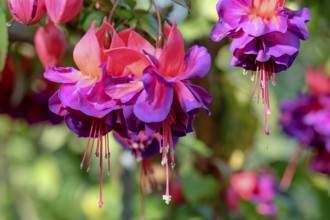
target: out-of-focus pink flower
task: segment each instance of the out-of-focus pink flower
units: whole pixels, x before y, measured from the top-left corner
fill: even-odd
[[[249,200],[253,197],[254,191],[257,186],[257,174],[253,172],[241,172],[243,173],[239,173],[232,175],[230,179],[231,185],[236,193],[242,198],[248,200]]]
[[[44,0],[8,0],[8,5],[10,12],[16,21],[23,24],[27,25],[34,24],[40,21],[43,16],[45,12],[45,4]]]
[[[49,66],[55,66],[59,65],[64,55],[66,47],[66,39],[64,34],[62,30],[55,26],[53,22],[49,21],[46,27],[40,27],[37,31],[34,38],[35,45],[36,51],[45,69]]]
[[[306,82],[310,93],[314,94],[315,95],[320,95],[328,93],[330,93],[330,75],[327,75],[325,68],[309,68],[307,69],[306,78]]]
[[[77,16],[80,11],[82,7],[83,0],[45,0],[45,4],[46,6],[47,12],[51,20],[56,24],[63,24],[68,22]]]
[[[275,180],[272,175],[266,173],[264,174],[258,174],[254,172],[240,172],[242,173],[237,173],[231,176],[230,180],[232,189],[243,199],[253,202],[257,205],[256,209],[259,214],[269,216],[273,216],[277,214],[277,208],[273,200],[276,194],[276,185]]]

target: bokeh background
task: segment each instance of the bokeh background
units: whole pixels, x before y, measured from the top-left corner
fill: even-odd
[[[330,2],[326,0],[287,0],[287,6],[292,9],[310,7],[312,19],[308,24],[311,39],[302,43],[299,56],[289,70],[276,75],[277,85],[270,89],[272,112],[270,119],[271,136],[266,136],[263,131],[263,106],[251,100],[252,84],[249,76],[243,76],[242,69],[229,66],[231,57],[228,38],[216,44],[210,40],[209,34],[213,26],[218,19],[215,7],[217,0],[203,0],[177,1],[190,9],[168,0],[157,0],[163,19],[170,20],[175,15],[180,30],[186,42],[187,48],[195,44],[206,46],[212,57],[212,69],[205,79],[195,82],[208,90],[213,96],[210,118],[205,112],[201,112],[194,123],[195,132],[181,139],[176,148],[176,157],[177,165],[171,176],[171,193],[175,200],[168,206],[161,200],[164,189],[164,169],[160,164],[160,157],[151,159],[152,168],[156,186],[141,196],[140,183],[140,165],[130,153],[125,151],[111,138],[111,175],[104,178],[104,208],[98,208],[99,184],[98,158],[93,158],[91,171],[87,173],[79,167],[87,139],[79,139],[57,118],[48,112],[47,100],[57,87],[43,79],[42,75],[44,70],[36,54],[33,43],[33,37],[38,25],[26,26],[13,22],[9,28],[4,24],[11,19],[6,0],[1,0],[0,39],[2,45],[6,42],[4,28],[8,28],[9,43],[6,64],[0,79],[0,220],[89,219],[139,219],[144,205],[145,219],[189,219],[193,220],[212,219],[243,219],[250,220],[267,219],[290,220],[328,220],[330,216],[330,184],[328,176],[310,171],[309,164],[313,154],[305,149],[300,156],[291,185],[287,191],[278,190],[274,200],[279,210],[277,216],[269,217],[257,214],[254,202],[232,198],[238,204],[236,208],[231,207],[226,192],[230,184],[229,178],[233,172],[243,171],[267,172],[272,174],[279,184],[287,165],[297,150],[298,144],[295,140],[285,135],[278,123],[280,115],[279,107],[282,100],[296,97],[298,93],[307,91],[305,77],[307,67],[324,68],[330,74],[330,16],[328,12]],[[154,42],[153,38],[157,35],[157,22],[149,0],[123,0],[115,12],[114,21],[118,31],[130,25]],[[75,44],[89,27],[93,20],[100,22],[109,13],[113,2],[92,0],[84,2],[85,7],[77,18],[62,27],[67,37],[68,45],[63,66],[73,66],[72,51]],[[95,10],[95,3],[102,4],[102,10]]]

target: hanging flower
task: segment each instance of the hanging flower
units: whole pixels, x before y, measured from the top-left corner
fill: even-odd
[[[192,84],[188,79],[197,78],[202,78],[208,73],[211,63],[210,56],[205,48],[197,46],[192,47],[186,55],[184,51],[184,43],[182,37],[174,22],[172,27],[165,23],[166,45],[162,48],[155,48],[147,41],[133,30],[129,29],[120,33],[119,34],[124,41],[126,47],[110,49],[107,53],[109,55],[108,64],[111,68],[107,70],[114,77],[106,83],[104,88],[106,93],[114,99],[121,103],[128,127],[131,131],[136,132],[142,129],[149,136],[157,133],[161,133],[161,142],[162,164],[166,166],[167,186],[166,194],[163,197],[168,204],[171,199],[169,192],[168,153],[170,157],[172,169],[175,166],[173,136],[181,137],[192,130],[192,121],[200,107],[208,111],[206,105],[210,103],[211,99],[210,95],[202,88]]]
[[[22,24],[29,25],[34,24],[39,22],[45,13],[45,4],[44,0],[8,0],[8,7],[14,19],[18,22]]]
[[[255,172],[243,172],[237,173],[232,175],[230,179],[231,186],[235,193],[237,193],[242,199],[253,202],[257,205],[256,209],[259,214],[267,216],[273,216],[277,214],[277,208],[274,203],[274,199],[276,195],[276,185],[274,177],[272,175],[265,173],[259,174]]]
[[[211,33],[211,38],[215,41],[219,41],[228,36],[234,38],[229,49],[233,54],[231,64],[235,66],[244,67],[244,74],[251,70],[252,78],[255,83],[253,91],[253,96],[258,102],[261,98],[264,104],[265,130],[266,135],[270,133],[268,122],[268,118],[270,114],[270,107],[268,85],[269,79],[275,85],[275,74],[289,68],[298,54],[300,44],[300,40],[308,40],[308,31],[305,23],[310,20],[310,14],[308,9],[304,8],[298,11],[294,11],[284,7],[285,0],[219,0],[217,7],[219,17],[219,21],[214,27]]]
[[[125,121],[116,101],[111,99],[103,90],[103,83],[102,68],[106,67],[100,64],[106,62],[107,58],[104,53],[105,50],[118,45],[123,45],[123,43],[112,26],[104,19],[103,25],[95,32],[94,30],[96,23],[94,22],[86,33],[76,46],[73,53],[74,60],[79,69],[79,71],[71,67],[48,67],[44,75],[48,79],[62,84],[58,91],[52,96],[49,102],[50,109],[55,113],[59,115],[64,116],[67,126],[80,137],[88,137],[88,141],[81,165],[81,169],[88,153],[89,157],[87,171],[90,169],[92,151],[95,149],[95,154],[100,157],[100,195],[99,206],[101,207],[103,203],[102,198],[102,193],[103,153],[105,153],[104,157],[108,160],[108,174],[110,171],[110,150],[108,137],[108,133],[113,129],[124,134],[126,131]],[[111,34],[114,37],[110,38]]]
[[[66,46],[66,39],[64,34],[62,30],[57,27],[50,21],[48,21],[48,24],[44,27],[39,27],[35,35],[34,40],[36,51],[40,60],[45,68],[49,66],[55,66],[59,65],[59,64],[63,58],[65,52]]]
[[[48,15],[52,21],[56,24],[64,24],[68,22],[77,16],[81,9],[83,4],[83,0],[44,0],[45,2],[46,7]]]

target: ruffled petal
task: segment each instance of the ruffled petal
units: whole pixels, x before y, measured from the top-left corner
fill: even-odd
[[[205,77],[208,73],[210,69],[211,65],[211,58],[206,48],[197,46],[193,46],[195,47],[190,48],[188,52],[185,57],[185,62],[184,64],[185,68],[184,72],[180,78],[181,79],[201,78]]]
[[[68,110],[67,109],[62,103],[60,99],[59,100],[58,92],[55,92],[53,96],[50,97],[49,102],[49,107],[50,111],[58,115],[63,116],[67,115],[68,114]]]
[[[134,107],[134,114],[142,121],[148,123],[157,122],[161,122],[166,119],[170,111],[173,99],[173,89],[171,86],[158,82],[157,78],[150,74],[145,74],[142,79],[145,89],[141,93]]]
[[[308,8],[304,8],[302,9],[297,11],[293,11],[293,10],[288,11],[289,16],[288,23],[289,30],[295,33],[300,39],[304,40],[308,40],[309,38],[309,33],[306,24],[311,18],[310,12]]]
[[[63,83],[74,83],[80,80],[88,78],[85,76],[79,71],[71,67],[62,67],[48,66],[44,74],[44,77],[49,80],[54,82]]]

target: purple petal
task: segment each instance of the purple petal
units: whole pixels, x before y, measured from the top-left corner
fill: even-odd
[[[49,80],[54,82],[63,83],[74,83],[80,80],[81,79],[86,78],[81,72],[71,67],[62,67],[48,66],[44,74],[44,77]]]
[[[203,78],[208,74],[211,66],[211,59],[210,55],[205,47],[200,47],[196,45],[189,49],[189,50],[185,57],[184,64],[185,67],[184,72],[180,77],[180,79]]]
[[[60,99],[59,100],[58,92],[55,92],[53,96],[50,97],[49,102],[49,107],[50,111],[51,111],[56,114],[62,116],[66,116],[64,115],[68,114],[67,108],[63,105]]]
[[[296,11],[291,10],[289,11],[288,12],[289,15],[288,24],[290,31],[294,32],[300,39],[305,40],[309,39],[309,33],[306,24],[309,20],[311,20],[310,12],[308,8],[303,8],[303,9]]]
[[[134,114],[142,121],[147,123],[156,122],[160,122],[166,119],[169,113],[172,104],[173,98],[173,89],[171,86],[160,83],[155,77],[150,74],[145,74],[142,79],[144,84],[145,88],[140,95],[134,107]]]

